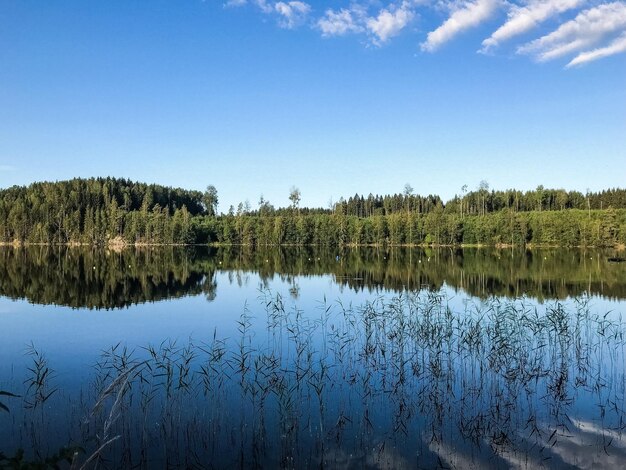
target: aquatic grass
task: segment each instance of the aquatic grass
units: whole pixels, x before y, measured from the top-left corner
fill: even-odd
[[[82,466],[166,466],[172,468],[200,468],[208,461],[216,468],[301,468],[346,466],[408,464],[414,451],[420,454],[419,466],[464,467],[468,460],[477,466],[505,466],[505,462],[559,460],[560,443],[569,444],[573,435],[602,455],[623,455],[619,443],[626,428],[623,325],[620,318],[594,313],[587,297],[567,304],[557,302],[538,307],[524,298],[511,301],[494,298],[454,309],[440,292],[403,293],[392,298],[378,297],[359,306],[323,300],[311,315],[276,293],[261,289],[258,306],[246,304],[236,320],[237,332],[233,338],[222,338],[216,329],[200,340],[172,340],[131,350],[119,344],[101,353],[90,388],[94,404],[77,440],[87,449]],[[601,431],[591,439],[577,424],[581,419],[598,424]],[[35,380],[27,393],[36,395],[37,374],[31,371]],[[48,364],[39,360],[40,376]]]
[[[19,398],[20,396],[4,390],[0,390],[0,396],[11,398]],[[10,411],[7,405],[6,405],[2,402],[0,402],[0,409],[1,411],[10,412]]]
[[[102,432],[95,434],[96,450],[78,467],[76,455],[72,467],[73,468],[87,469],[92,462],[96,462],[96,468],[98,463],[103,460],[103,454],[107,448],[111,446],[117,441],[122,438],[122,434],[111,435],[113,426],[120,418],[124,412],[123,405],[123,400],[130,387],[130,379],[134,371],[141,367],[141,364],[137,364],[122,373],[114,379],[104,391],[94,406],[91,415],[93,418],[102,408],[104,403],[110,398],[114,398],[108,414],[104,422]]]
[[[55,371],[49,367],[48,361],[44,354],[37,350],[32,342],[27,348],[26,354],[32,357],[32,361],[31,366],[27,368],[30,374],[24,382],[27,386],[25,397],[24,396],[25,407],[31,409],[35,409],[44,405],[59,389],[51,384],[55,377]]]

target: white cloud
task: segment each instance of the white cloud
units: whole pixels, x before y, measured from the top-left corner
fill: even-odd
[[[11,172],[16,170],[16,167],[9,165],[0,165],[0,172]]]
[[[513,5],[508,14],[508,20],[500,27],[488,38],[483,41],[481,52],[487,52],[492,48],[497,46],[502,42],[532,29],[540,23],[555,15],[578,7],[587,0],[530,0],[528,4],[522,7]]]
[[[418,8],[431,8],[448,12],[448,18],[437,28],[427,34],[427,39],[420,44],[422,51],[433,52],[461,33],[486,21],[500,8],[508,8],[507,20],[487,38],[482,41],[480,52],[486,53],[503,42],[529,31],[546,21],[568,11],[578,10],[576,17],[563,23],[554,31],[518,47],[517,53],[532,55],[541,62],[570,54],[575,57],[565,66],[569,68],[626,51],[626,0],[615,0],[610,3],[597,4],[598,0],[386,0],[345,0],[345,5],[326,9],[322,15],[312,19],[308,24],[324,37],[340,36],[350,34],[365,34],[369,43],[378,46],[382,45],[405,30],[418,15]],[[294,29],[308,21],[313,11],[310,4],[302,0],[223,0],[225,7],[251,6],[263,13],[274,17],[281,28]],[[580,10],[592,1],[597,6]],[[0,171],[6,171],[0,165]]]
[[[311,7],[309,4],[299,0],[287,1],[271,2],[267,0],[227,0],[224,7],[241,7],[249,4],[253,4],[265,14],[277,14],[279,18],[278,23],[280,27],[288,29],[293,29],[303,23],[306,19],[311,11]]]
[[[238,7],[246,5],[248,3],[247,0],[229,0],[223,5],[226,7]]]
[[[224,6],[227,7],[241,7],[246,5],[251,4],[255,5],[265,13],[268,14],[273,12],[273,6],[266,0],[227,0]]]
[[[528,43],[518,48],[517,52],[524,54],[533,54],[541,61],[551,60],[592,46],[610,34],[626,30],[626,2],[614,2],[607,4],[603,4],[580,13],[573,19],[563,24],[551,33]]]
[[[489,18],[500,4],[498,0],[476,0],[473,2],[460,2],[446,21],[436,29],[427,35],[427,40],[421,44],[422,51],[432,52],[439,48],[444,43],[449,41],[458,34],[466,30],[476,26]]]
[[[624,33],[608,45],[608,46],[595,49],[590,51],[582,52],[569,62],[566,66],[568,68],[579,65],[616,54],[626,52],[626,33]]]
[[[415,13],[413,9],[413,2],[409,1],[403,1],[399,6],[392,4],[385,8],[381,9],[376,17],[371,17],[367,19],[365,25],[368,31],[372,36],[372,42],[377,45],[384,43],[394,36],[398,35],[411,21],[415,17]]]
[[[253,3],[265,13],[267,14],[272,13],[273,9],[273,6],[265,0],[253,0]]]
[[[342,8],[338,10],[328,9],[323,16],[317,21],[316,26],[321,32],[324,37],[344,35],[350,33],[367,33],[372,43],[379,46],[400,33],[416,16],[414,6],[417,2],[413,0],[405,0],[400,3],[391,3],[378,11],[375,15],[371,16],[364,5],[355,3],[351,4],[349,8]]]
[[[279,21],[279,26],[288,29],[292,29],[300,25],[304,22],[311,11],[310,5],[302,1],[294,0],[296,1],[282,2],[278,2],[274,5],[275,11],[282,17]]]
[[[363,19],[364,13],[360,7],[355,7],[350,9],[343,9],[336,11],[329,9],[325,12],[324,16],[317,21],[317,27],[322,32],[322,36],[327,37],[344,35],[350,33],[357,33],[365,30],[361,23]]]

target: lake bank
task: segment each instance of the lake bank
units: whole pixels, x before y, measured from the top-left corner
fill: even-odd
[[[155,245],[222,244],[268,246],[311,245],[335,247],[381,245],[404,246],[514,246],[617,247],[626,245],[626,190],[617,189],[588,195],[543,189],[539,192],[511,192],[470,194],[444,203],[435,196],[407,195],[355,197],[341,201],[329,209],[299,207],[297,203],[285,209],[262,205],[256,211],[246,204],[217,216],[215,197],[206,200],[200,192],[143,184],[112,178],[99,178],[50,183],[36,183],[28,187],[16,187],[0,190],[0,241],[6,244],[41,243],[60,243],[96,245]]]
[[[0,247],[11,247],[15,248],[44,246],[49,247],[84,247],[113,249],[117,251],[128,248],[191,247],[199,247],[203,246],[216,247],[276,248],[303,247],[325,248],[325,246],[310,244],[284,243],[279,245],[273,244],[257,245],[253,244],[216,242],[206,243],[163,243],[129,242],[122,240],[117,240],[100,244],[95,244],[83,242],[23,242],[16,240],[11,242],[0,241]],[[347,243],[336,247],[339,248],[454,248],[479,248],[505,250],[510,249],[555,249],[559,248],[594,249],[613,249],[619,252],[626,251],[626,244],[618,243],[610,246],[578,245],[538,244],[530,243],[518,245],[514,244],[498,243],[492,244],[470,243],[449,244],[421,243],[410,244],[376,243],[365,243],[361,244]]]

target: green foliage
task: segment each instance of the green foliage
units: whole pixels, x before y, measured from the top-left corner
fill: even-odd
[[[202,202],[208,215],[213,216],[217,215],[217,211],[218,201],[219,201],[218,196],[217,190],[214,185],[209,185],[206,190],[202,196]]]
[[[626,243],[626,209],[595,210],[589,211],[575,209],[560,211],[515,212],[509,209],[485,215],[461,216],[456,213],[447,212],[440,206],[427,214],[408,214],[401,212],[383,216],[362,217],[320,213],[314,214],[259,216],[255,215],[223,216],[212,222],[197,222],[208,230],[203,240],[214,240],[223,244],[242,244],[255,246],[290,245],[340,246],[351,245],[404,245],[408,244],[443,245],[475,244],[490,245],[533,245],[570,247],[579,246],[609,247]]]
[[[90,178],[51,183],[35,183],[27,187],[14,186],[0,191],[0,241],[8,242],[104,244],[113,239],[123,240],[129,243],[187,243],[195,239],[192,229],[191,218],[205,213],[202,192],[132,182],[124,179],[104,178]]]
[[[355,215],[359,217],[367,217],[375,215],[387,215],[400,212],[424,214],[432,212],[439,206],[444,206],[447,213],[457,213],[461,215],[483,215],[509,209],[515,212],[548,211],[575,209],[587,210],[612,208],[617,209],[626,209],[626,189],[611,189],[584,195],[577,191],[566,191],[562,189],[547,189],[540,186],[535,190],[524,192],[512,189],[489,192],[489,185],[483,180],[477,189],[456,197],[444,204],[440,197],[435,195],[422,196],[414,193],[408,184],[410,191],[404,190],[402,194],[379,196],[370,194],[366,197],[356,194],[347,200],[343,199],[333,206],[335,211],[339,211],[345,215]]]
[[[382,245],[426,244],[445,245],[468,244],[505,245],[613,246],[626,243],[626,190],[618,189],[586,194],[539,188],[534,191],[489,191],[486,182],[477,190],[455,198],[445,204],[437,195],[421,196],[405,188],[404,194],[362,197],[357,194],[347,200],[342,199],[329,210],[299,207],[300,192],[292,187],[290,208],[276,209],[261,197],[258,210],[252,211],[248,202],[224,215],[216,216],[218,196],[214,186],[209,186],[205,193],[132,182],[124,179],[78,179],[55,183],[36,183],[26,187],[16,187],[0,190],[0,243],[25,242],[50,244],[81,243],[90,245],[119,244],[198,244],[213,243],[255,245],[302,245],[337,246],[371,244]]]

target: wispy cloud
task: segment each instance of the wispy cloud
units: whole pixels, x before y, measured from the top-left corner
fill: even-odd
[[[368,18],[366,22],[366,27],[368,31],[372,36],[372,42],[377,45],[387,42],[392,37],[397,35],[415,18],[414,3],[409,1],[403,1],[400,5],[392,4],[387,7],[380,10],[377,16]]]
[[[558,14],[579,7],[587,1],[585,0],[530,0],[528,4],[523,7],[512,5],[508,15],[508,20],[489,37],[482,42],[482,47],[481,52],[487,52],[491,49],[497,46],[502,42],[532,29],[541,23]]]
[[[517,53],[531,55],[541,62],[566,55],[575,56],[565,67],[580,65],[624,51],[626,39],[626,0],[615,0],[610,3],[597,4],[600,0],[375,0],[345,0],[344,5],[326,9],[323,14],[315,16],[312,5],[303,0],[223,0],[225,7],[251,6],[264,15],[272,16],[281,28],[294,29],[305,24],[319,32],[323,38],[355,34],[364,35],[370,45],[382,46],[407,29],[418,17],[422,9],[443,10],[448,13],[447,19],[437,28],[429,32],[420,45],[421,51],[434,52],[466,30],[476,27],[488,20],[499,9],[508,8],[507,20],[484,40],[478,52],[487,53],[504,42],[529,31],[550,19],[561,20],[561,14],[573,10],[578,12],[575,18],[563,23],[554,31],[517,47]]]
[[[268,14],[273,12],[274,8],[267,0],[253,0],[253,4],[254,2],[263,12]]]
[[[365,30],[363,24],[366,13],[362,6],[355,5],[350,8],[343,8],[337,11],[330,9],[326,10],[324,16],[319,19],[316,26],[321,32],[323,37],[339,36],[351,33],[359,33]]]
[[[366,33],[369,37],[372,44],[380,46],[389,41],[392,37],[396,36],[410,24],[417,15],[415,9],[417,2],[410,0],[404,0],[399,3],[391,3],[371,15],[363,4],[353,3],[347,8],[342,8],[338,10],[328,9],[316,24],[316,28],[320,30],[323,37],[339,36],[351,33]]]
[[[534,55],[539,61],[545,61],[553,59],[591,47],[609,35],[617,32],[626,30],[626,3],[620,2],[603,4],[580,13],[573,19],[563,24],[551,33],[528,43],[518,48],[518,53]]]
[[[292,29],[304,23],[311,11],[311,6],[304,2],[295,0],[297,1],[281,2],[277,2],[275,5],[275,10],[280,15],[279,26],[288,29]]]
[[[565,66],[568,68],[579,65],[616,54],[626,52],[626,33],[623,33],[622,35],[613,41],[606,47],[597,48],[593,50],[580,53]]]
[[[247,0],[229,0],[223,5],[226,7],[238,7],[246,5],[248,3]]]
[[[460,33],[466,30],[474,27],[486,20],[493,14],[500,4],[499,0],[476,0],[472,2],[465,1],[457,3],[453,9],[451,15],[443,24],[433,31],[428,33],[426,41],[421,43],[421,48],[423,51],[432,52],[438,49],[442,45],[450,40]]]
[[[9,172],[16,171],[16,167],[15,167],[11,165],[0,165],[0,172]]]
[[[254,5],[265,14],[274,14],[278,15],[278,25],[283,28],[288,29],[294,29],[305,22],[312,9],[309,4],[300,0],[271,2],[267,0],[227,0],[224,7],[241,7],[250,4]]]
[[[266,0],[227,0],[225,4],[224,3],[225,7],[241,7],[246,5],[251,4],[255,5],[265,13],[271,13],[274,9],[272,4],[271,4]]]

